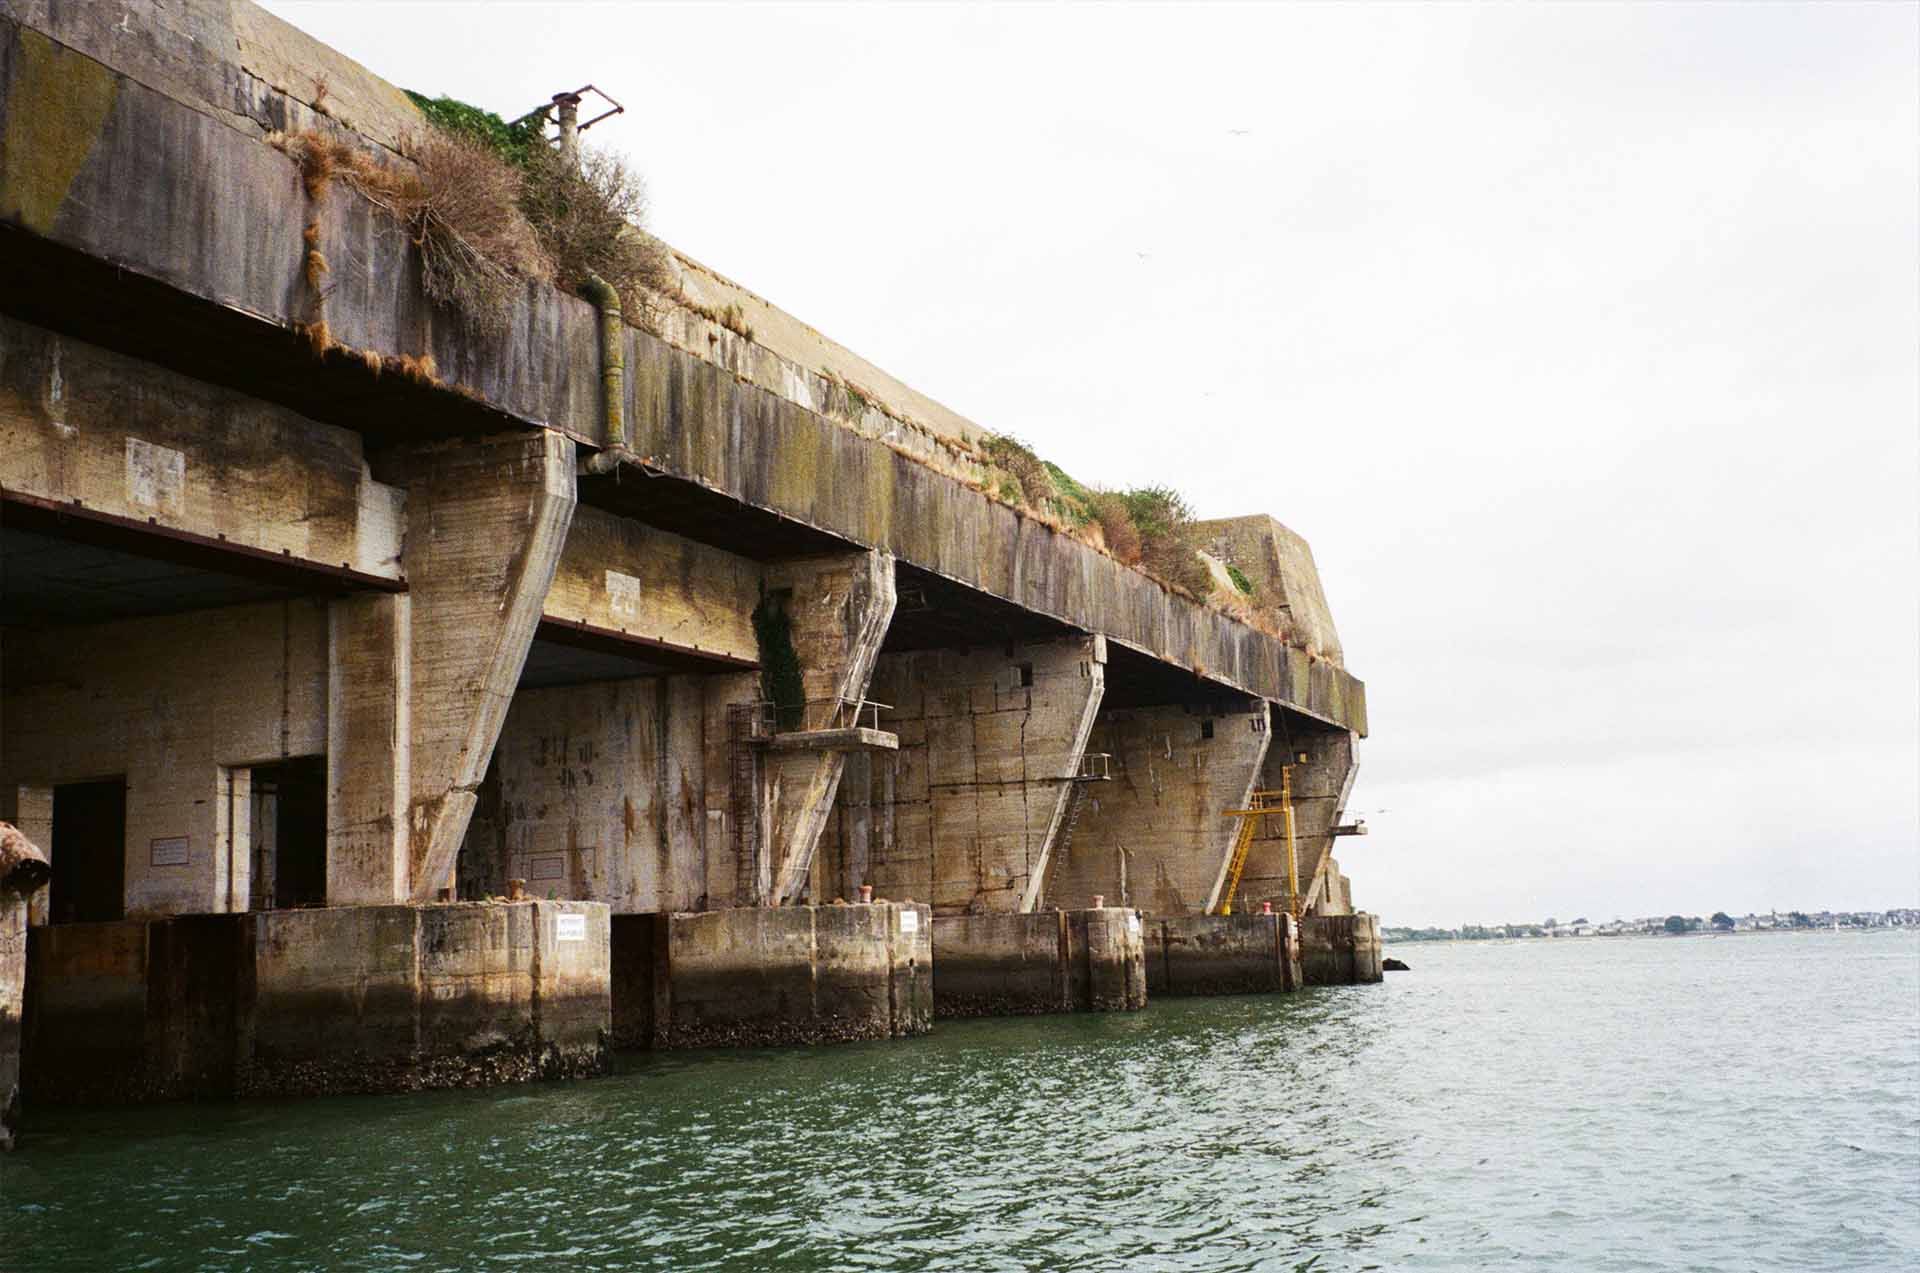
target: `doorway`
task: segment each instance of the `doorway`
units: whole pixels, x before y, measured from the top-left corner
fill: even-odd
[[[252,841],[254,853],[250,907],[256,910],[325,906],[326,897],[326,758],[306,757],[251,768],[253,814]]]
[[[104,780],[55,786],[52,817],[52,873],[49,914],[52,923],[108,922],[125,918],[126,784],[124,776]]]

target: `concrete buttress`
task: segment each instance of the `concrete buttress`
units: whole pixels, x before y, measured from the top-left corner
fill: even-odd
[[[1045,886],[1051,904],[1066,907],[1081,905],[1094,894],[1159,915],[1203,914],[1217,902],[1238,824],[1222,811],[1243,807],[1260,774],[1270,740],[1265,702],[1240,699],[1200,708],[1177,705],[1102,710],[1088,748],[1112,754],[1112,782],[1090,785],[1070,839],[1056,850]]]
[[[550,431],[507,434],[417,449],[404,459],[409,489],[405,566],[411,597],[411,750],[408,830],[413,901],[429,901],[453,884],[454,866],[497,738],[521,675],[564,544],[575,504],[575,449],[572,440]]]
[[[866,697],[896,603],[894,560],[890,553],[870,550],[779,563],[766,571],[768,592],[787,591],[786,608],[794,654],[798,657],[807,715],[801,728],[827,728],[854,721],[833,715],[844,702],[850,711]],[[811,880],[817,843],[831,813],[847,757],[840,749],[806,749],[769,755],[765,778],[772,851],[762,858],[768,869],[765,900],[775,906],[794,899]]]
[[[1350,731],[1317,727],[1298,718],[1285,716],[1276,708],[1275,738],[1262,772],[1262,789],[1280,790],[1283,764],[1293,764],[1291,786],[1294,798],[1296,868],[1305,911],[1316,914],[1341,913],[1351,908],[1340,889],[1338,872],[1332,860],[1333,829],[1340,821],[1357,772],[1355,738]],[[1266,899],[1282,910],[1288,891],[1288,867],[1284,820],[1277,817],[1265,819],[1250,850],[1241,883],[1241,894],[1253,908]]]

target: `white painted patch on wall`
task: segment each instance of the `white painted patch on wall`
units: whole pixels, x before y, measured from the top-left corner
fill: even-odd
[[[129,436],[126,441],[126,492],[129,502],[135,506],[175,513],[181,511],[183,503],[185,459],[182,452]]]
[[[62,343],[56,340],[51,343],[50,367],[45,398],[45,408],[53,428],[63,438],[69,439],[78,435],[78,428],[65,421],[65,385],[61,365]]]
[[[605,573],[605,585],[611,614],[616,619],[636,619],[640,616],[641,596],[641,584],[639,578],[608,569]]]

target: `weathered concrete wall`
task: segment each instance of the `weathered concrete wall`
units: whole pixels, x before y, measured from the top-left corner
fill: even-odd
[[[829,890],[851,898],[860,884],[873,884],[881,895],[930,900],[937,915],[1031,909],[1056,833],[1062,824],[1104,687],[1104,644],[1097,637],[984,649],[929,651],[881,656],[870,696],[891,706],[881,722],[900,737],[900,751],[850,758],[824,845]]]
[[[358,434],[0,315],[0,488],[14,493],[173,529],[330,569],[342,568],[398,581],[405,492],[371,478]]]
[[[1131,910],[1103,910],[1023,912],[989,912],[934,918],[934,1009],[936,1016],[960,1017],[1138,1010],[1147,1004],[1147,951],[1141,916]]]
[[[358,907],[53,926],[31,930],[29,967],[32,1006],[25,1049],[25,1094],[30,1103],[107,1103],[253,1094],[309,1095],[462,1086],[599,1073],[606,1067],[610,1024],[608,915],[595,904],[538,902],[507,906]]]
[[[1316,729],[1294,718],[1276,725],[1276,734],[1262,769],[1261,788],[1272,791],[1282,790],[1282,766],[1291,764],[1295,825],[1295,850],[1299,881],[1305,909],[1322,912],[1338,909],[1337,871],[1328,873],[1333,842],[1332,829],[1341,822],[1357,769],[1355,736],[1348,731]],[[1262,902],[1271,901],[1276,909],[1286,909],[1289,888],[1285,820],[1278,816],[1263,819],[1245,865],[1235,909],[1257,909]]]
[[[1308,915],[1301,922],[1301,956],[1304,985],[1319,986],[1369,983],[1383,980],[1382,959],[1377,917],[1363,912],[1339,915]]]
[[[442,407],[475,414],[491,410],[590,440],[601,440],[596,316],[585,302],[532,287],[501,336],[482,337],[437,315],[418,290],[415,249],[364,201],[338,188],[316,209],[309,207],[291,160],[252,135],[159,91],[83,58],[68,58],[42,33],[0,20],[0,88],[12,119],[32,121],[32,137],[0,153],[0,224],[172,288],[182,304],[217,304],[227,316],[255,315],[275,332],[308,318],[302,230],[316,211],[331,272],[327,316],[335,338],[354,348],[401,356],[431,353],[448,387]],[[1364,689],[1329,659],[1314,659],[1223,614],[1170,593],[1155,581],[806,405],[742,380],[725,367],[635,330],[628,332],[627,385],[636,451],[661,470],[742,502],[876,549],[1243,690],[1293,704],[1303,713],[1364,731]],[[161,186],[172,213],[160,234],[146,201]],[[100,44],[114,66],[129,64],[110,40]],[[128,181],[129,172],[154,173],[154,181]]]
[[[678,675],[519,691],[510,710],[462,852],[462,875],[493,893],[504,892],[506,879],[523,878],[529,894],[605,901],[615,912],[697,910],[706,904],[708,867],[705,818],[704,677]]]
[[[574,446],[551,432],[511,434],[419,449],[403,460],[409,478],[408,531],[404,554],[411,601],[411,671],[409,844],[414,901],[425,901],[453,888],[455,861],[499,732],[523,669],[565,541],[574,507]]]
[[[750,618],[761,591],[762,567],[744,558],[590,507],[578,507],[568,532],[565,547],[544,606],[543,618],[670,649],[727,659],[749,667],[757,665],[759,656]]]
[[[221,767],[322,754],[327,748],[328,645],[325,604],[304,600],[64,628],[7,630],[0,673],[0,787],[40,786],[126,775],[125,903],[130,917],[247,909],[249,861],[218,834],[226,797]],[[154,841],[187,840],[184,864],[175,853],[155,852]]]
[[[875,904],[742,908],[704,913],[618,916],[614,927],[615,1033],[622,1046],[668,1048],[821,1043],[908,1036],[928,1032],[933,1018],[933,942],[929,911],[924,905]]]
[[[1283,914],[1239,914],[1148,917],[1146,925],[1148,991],[1151,996],[1187,996],[1287,992],[1301,987],[1299,928],[1291,917]]]
[[[1319,574],[1307,541],[1270,516],[1263,514],[1196,523],[1202,542],[1214,555],[1239,568],[1254,586],[1253,605],[1278,614],[1290,634],[1314,654],[1338,666],[1344,657]]]
[[[1267,708],[1263,702],[1243,700],[1222,705],[1218,715],[1178,706],[1101,711],[1088,750],[1112,753],[1112,782],[1088,784],[1071,838],[1055,855],[1046,884],[1050,904],[1067,905],[1095,894],[1160,915],[1202,914],[1216,901],[1238,823],[1222,811],[1245,807],[1268,748]]]
[[[801,729],[822,729],[855,723],[836,714],[839,703],[857,704],[867,696],[876,661],[896,604],[894,561],[885,553],[864,551],[781,563],[766,570],[767,589],[787,591],[786,610],[794,653],[798,657],[806,707]],[[776,905],[796,897],[811,882],[821,892],[813,877],[817,843],[830,816],[845,764],[845,753],[838,750],[808,750],[769,756],[766,777],[772,845],[767,899]]]

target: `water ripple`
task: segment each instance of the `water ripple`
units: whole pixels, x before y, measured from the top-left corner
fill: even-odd
[[[947,1023],[929,1040],[830,1049],[637,1058],[607,1081],[501,1092],[46,1114],[0,1172],[0,1221],[9,1255],[27,1269],[613,1269],[1111,1270],[1463,1269],[1497,1265],[1608,1270],[1909,1268],[1920,1262],[1920,937],[1875,934],[1412,948],[1415,970],[1379,987],[1316,991],[1293,997],[1158,1002],[1146,1015]]]

